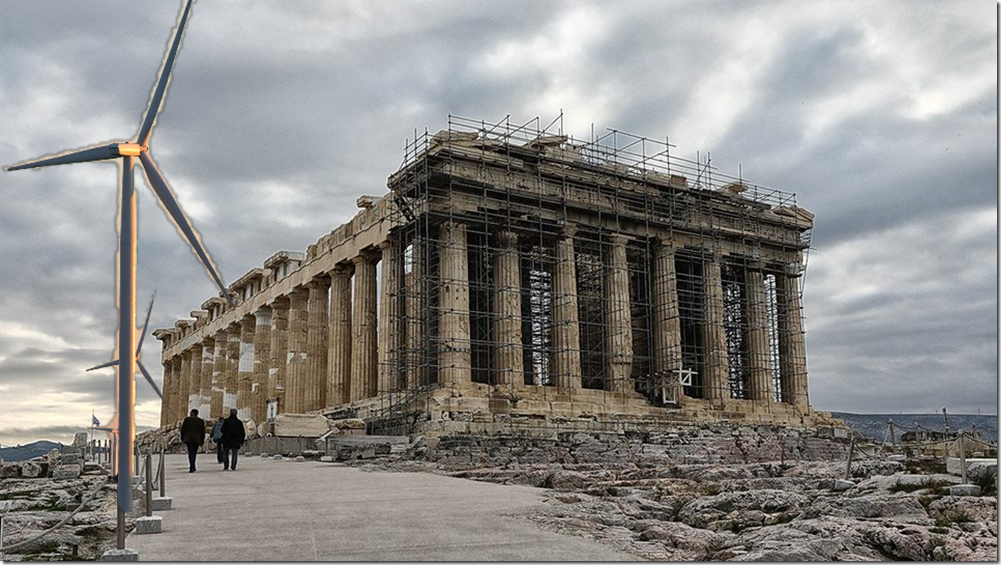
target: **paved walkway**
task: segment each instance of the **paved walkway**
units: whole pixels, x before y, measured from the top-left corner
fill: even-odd
[[[546,561],[635,560],[633,556],[585,539],[543,531],[527,519],[512,517],[540,503],[541,489],[483,483],[422,473],[365,472],[339,464],[265,460],[258,457],[241,458],[236,472],[223,472],[211,454],[199,456],[199,472],[187,474],[186,455],[167,456],[167,495],[174,497],[173,510],[156,513],[163,518],[163,534],[129,535],[126,546],[140,551],[140,560],[173,561],[302,561],[306,560],[401,561]]]

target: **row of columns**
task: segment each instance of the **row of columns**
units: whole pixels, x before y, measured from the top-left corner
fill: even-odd
[[[297,287],[258,310],[164,362],[165,407],[161,412],[161,425],[181,420],[191,408],[198,408],[202,417],[214,418],[236,408],[240,418],[262,421],[267,417],[267,401],[278,399],[280,413],[302,413],[374,396],[380,391],[380,376],[385,383],[391,372],[379,370],[381,362],[388,368],[398,321],[393,321],[387,310],[397,303],[393,289],[402,274],[402,261],[387,242],[379,250],[365,250],[349,263],[338,264],[332,271],[319,275],[303,287]],[[377,312],[377,265],[383,261],[383,313]]]
[[[268,399],[281,398],[280,412],[299,413],[367,398],[397,387],[398,366],[415,372],[416,359],[394,359],[400,350],[414,352],[424,346],[420,313],[426,298],[419,283],[402,301],[397,291],[405,276],[425,278],[422,245],[414,245],[411,274],[403,274],[402,255],[392,242],[385,242],[378,251],[371,249],[317,277],[164,363],[164,384],[167,404],[162,423],[179,420],[190,408],[199,408],[203,416],[214,417],[236,407],[241,418],[265,419]],[[438,366],[440,383],[460,387],[471,383],[469,268],[466,225],[445,221],[439,231],[439,270]],[[497,384],[524,387],[521,275],[517,233],[504,230],[496,235],[493,315]],[[568,225],[556,242],[552,305],[553,384],[571,390],[583,387],[574,228]],[[632,393],[633,342],[626,235],[613,234],[605,259],[606,390],[624,394]],[[652,251],[652,373],[668,377],[682,372],[682,343],[674,247],[662,241]],[[779,354],[783,401],[807,409],[805,358],[797,278],[779,273],[776,277]],[[704,263],[704,373],[701,377],[703,398],[719,402],[729,397],[729,377],[720,256],[714,255]],[[746,398],[764,403],[772,400],[772,361],[763,271],[752,269],[747,271],[747,340],[751,367]],[[382,289],[377,288],[376,264],[382,260]],[[407,328],[400,327],[403,308],[409,312]],[[408,343],[396,342],[403,333]]]
[[[471,381],[469,318],[469,289],[466,228],[461,223],[445,222],[440,229],[440,269],[439,366],[442,383],[460,387]],[[497,384],[523,386],[523,341],[521,321],[521,283],[517,233],[502,230],[496,237],[493,314]],[[556,243],[553,282],[552,336],[554,353],[552,373],[554,385],[570,390],[583,387],[575,251],[575,228],[567,226]],[[605,312],[606,390],[625,394],[632,393],[633,343],[626,236],[614,233],[610,238],[605,275]],[[652,373],[677,381],[682,371],[682,342],[674,247],[669,242],[659,241],[652,252]],[[777,273],[778,334],[782,400],[805,411],[808,406],[804,345],[797,277]],[[702,397],[718,403],[729,397],[729,365],[725,327],[721,257],[714,253],[704,265],[704,374],[702,378]],[[745,398],[759,402],[770,402],[774,396],[772,382],[773,367],[763,270],[749,269],[747,281],[748,356],[751,367]]]

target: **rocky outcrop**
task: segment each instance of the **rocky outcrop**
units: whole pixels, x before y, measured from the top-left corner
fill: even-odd
[[[6,506],[3,544],[7,560],[62,560],[76,555],[78,559],[96,559],[114,544],[115,532],[115,485],[107,483],[107,475],[99,465],[79,461],[79,455],[67,447],[70,453],[62,454],[57,452],[17,464],[5,464],[1,466],[9,475],[0,482],[0,505]],[[64,525],[36,540],[37,536],[68,518]]]
[[[955,476],[920,472],[919,465],[877,457],[859,457],[851,468],[851,481],[844,480],[846,461],[819,457],[838,452],[840,441],[801,434],[795,442],[770,430],[739,429],[737,434],[715,430],[637,437],[626,434],[562,434],[550,439],[487,438],[467,436],[449,437],[410,452],[416,459],[390,455],[373,462],[353,462],[371,468],[434,472],[462,478],[506,484],[522,484],[550,489],[544,497],[546,504],[528,516],[544,528],[598,540],[649,560],[809,561],[862,560],[997,560],[997,497],[948,496],[948,486],[959,481]],[[798,456],[762,462],[751,448],[743,451],[734,446],[752,444],[767,450],[779,437],[788,442],[786,452]],[[673,453],[667,445],[688,446]]]

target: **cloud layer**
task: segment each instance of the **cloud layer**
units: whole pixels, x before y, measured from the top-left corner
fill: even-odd
[[[714,164],[758,183],[797,193],[799,203],[817,213],[805,295],[812,401],[817,408],[851,411],[997,412],[997,22],[994,4],[919,2],[804,4],[792,2],[607,3],[595,2],[311,2],[253,3],[203,0],[195,5],[168,95],[150,144],[157,163],[229,283],[279,249],[300,250],[351,217],[357,195],[385,193],[385,179],[400,163],[404,141],[416,129],[440,129],[449,113],[485,120],[511,115],[514,122],[566,113],[566,129],[581,137],[610,127],[670,140],[686,156],[711,149]],[[113,373],[83,373],[83,369],[111,359],[115,331],[116,165],[100,163],[0,174],[0,260],[6,269],[0,283],[5,305],[0,312],[0,443],[45,436],[66,441],[64,426],[87,426],[91,409],[105,422],[113,414]],[[0,23],[0,163],[8,165],[66,149],[134,137],[178,12],[175,3],[6,3]],[[151,327],[168,326],[215,293],[211,282],[148,191],[140,186],[138,303],[158,291]],[[159,410],[152,391],[139,382],[137,424],[156,425]],[[148,339],[142,354],[159,379],[159,343]]]

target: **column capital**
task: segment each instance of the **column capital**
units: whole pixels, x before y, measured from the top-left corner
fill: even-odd
[[[617,245],[624,245],[628,243],[633,238],[624,234],[617,232],[609,234],[608,239],[612,244]]]
[[[679,246],[673,238],[669,237],[658,236],[653,239],[653,244],[672,253],[676,252],[678,250]]]
[[[353,275],[354,270],[354,266],[353,262],[347,261],[341,261],[334,265],[332,269],[325,274],[332,278],[338,277],[349,278]]]
[[[305,284],[305,288],[329,288],[331,283],[330,279],[330,275],[326,273],[322,273],[317,275],[312,279]]]
[[[380,258],[380,254],[369,248],[367,248],[359,251],[358,255],[354,256],[350,260],[355,266],[359,266],[375,262]]]
[[[273,309],[287,309],[289,305],[289,298],[284,295],[277,295],[272,301],[269,305]]]
[[[286,296],[291,300],[304,300],[308,299],[308,289],[304,287],[300,286],[295,286]]]
[[[498,232],[496,236],[498,243],[504,248],[512,248],[517,246],[519,237],[519,233],[509,230],[503,230]]]
[[[563,237],[568,239],[575,237],[578,230],[576,225],[569,224],[565,224],[560,227],[560,232]]]
[[[791,278],[796,278],[800,277],[803,273],[805,269],[800,261],[792,261],[784,264],[782,273]]]

